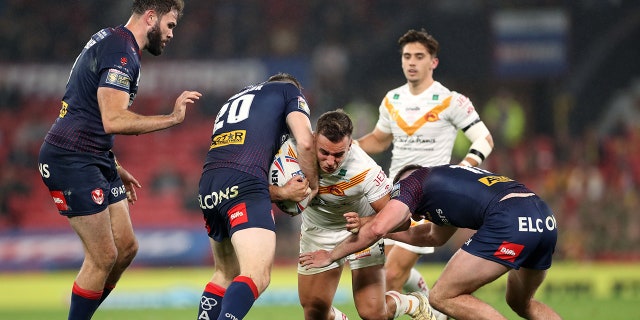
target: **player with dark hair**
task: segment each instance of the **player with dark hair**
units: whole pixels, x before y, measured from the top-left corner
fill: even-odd
[[[138,246],[130,220],[128,204],[125,199],[133,204],[137,199],[135,188],[142,187],[133,176],[118,164],[111,150],[116,134],[137,135],[165,129],[183,122],[187,105],[195,102],[202,95],[194,91],[184,91],[176,100],[172,113],[165,115],[144,116],[129,110],[138,91],[141,51],[145,50],[154,55],[160,55],[166,45],[173,37],[173,31],[184,8],[183,0],[147,0],[133,2],[132,14],[126,24],[111,28],[105,28],[94,34],[76,59],[69,76],[59,115],[46,136],[39,155],[39,169],[44,182],[48,188],[60,214],[67,217],[70,224],[81,240],[84,247],[85,257],[72,289],[69,319],[90,319],[102,301],[107,297],[136,255]]]
[[[343,214],[354,210],[364,220],[369,219],[385,206],[389,199],[391,182],[378,164],[356,145],[352,145],[353,123],[346,113],[340,109],[323,113],[318,119],[314,135],[316,155],[318,159],[319,173],[319,192],[302,213],[300,244],[300,252],[316,251],[320,249],[329,250],[352,234],[346,227],[347,221]],[[415,319],[420,319],[431,311],[426,296],[419,292],[408,295],[398,294],[395,299],[385,296],[384,263],[385,259],[382,239],[360,252],[334,262],[323,268],[310,268],[298,267],[298,292],[305,319],[346,319],[346,316],[332,305],[345,263],[351,268],[353,297],[360,319],[394,319],[406,313]]]
[[[382,236],[420,246],[440,246],[446,243],[460,227],[478,230],[451,258],[430,292],[429,303],[436,309],[456,319],[507,319],[490,305],[473,296],[476,290],[507,273],[506,302],[520,316],[527,319],[560,319],[559,315],[548,306],[534,299],[535,292],[545,279],[547,271],[551,266],[557,240],[556,220],[546,203],[524,185],[507,177],[494,174],[480,168],[456,165],[447,165],[431,167],[412,165],[400,170],[397,175],[399,181],[394,186],[390,201],[374,218],[361,227],[356,213],[349,213],[351,227],[360,227],[359,233],[350,237],[332,250],[303,253],[299,262],[306,267],[321,267],[377,242]],[[409,228],[411,216],[414,220],[426,219],[431,222]]]
[[[300,167],[307,178],[296,182],[302,184],[302,190],[311,190],[306,196],[314,196],[318,190],[318,180],[313,138],[309,117],[310,111],[300,85],[293,76],[286,74],[277,74],[265,82],[245,88],[227,100],[216,116],[209,151],[206,157],[199,185],[199,201],[205,220],[215,263],[213,276],[202,293],[197,319],[242,319],[248,313],[254,302],[270,283],[270,275],[275,256],[276,241],[275,226],[269,189],[268,175],[271,162],[280,146],[291,134],[296,140]]]
[[[416,163],[425,166],[450,164],[453,147],[459,129],[472,142],[467,155],[459,164],[478,167],[491,152],[493,147],[492,136],[480,118],[469,98],[459,93],[449,90],[433,78],[433,74],[439,63],[438,53],[440,46],[438,41],[423,29],[408,31],[398,39],[398,44],[401,50],[401,64],[407,82],[403,85],[387,92],[379,108],[379,119],[373,131],[357,140],[361,148],[369,154],[381,153],[393,144],[391,164],[389,170],[389,177],[395,177],[399,169],[408,164]],[[386,239],[387,248],[386,277],[388,290],[402,291],[403,287],[408,291],[422,290],[428,294],[428,289],[423,279],[414,266],[422,254],[432,253],[434,249],[430,247],[416,247]]]

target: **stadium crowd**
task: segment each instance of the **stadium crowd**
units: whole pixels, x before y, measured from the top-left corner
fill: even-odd
[[[174,43],[159,60],[219,60],[243,58],[259,58],[271,61],[306,61],[310,79],[305,89],[315,117],[329,109],[359,105],[352,112],[364,116],[356,120],[356,137],[372,128],[357,128],[358,124],[372,126],[378,105],[385,89],[402,82],[393,40],[408,26],[430,27],[430,21],[416,13],[422,11],[428,19],[439,14],[458,22],[468,19],[470,24],[481,25],[487,22],[478,16],[501,5],[500,1],[434,1],[430,12],[421,1],[334,1],[256,0],[239,1],[214,1],[215,10],[210,9],[211,1],[190,1],[184,14],[191,16],[179,25]],[[610,112],[595,117],[606,121],[588,119],[563,131],[559,127],[570,124],[561,122],[562,99],[550,99],[542,108],[536,95],[554,93],[547,86],[525,81],[483,81],[488,71],[454,66],[454,62],[444,61],[438,72],[444,83],[454,83],[472,97],[478,111],[482,113],[493,95],[505,88],[516,93],[528,121],[517,142],[503,147],[498,143],[483,167],[518,179],[540,194],[553,208],[559,225],[558,258],[581,260],[602,259],[640,259],[636,246],[640,241],[640,217],[634,211],[640,204],[640,79],[617,75],[621,87],[615,92],[600,92],[604,99],[599,109]],[[21,94],[0,80],[0,232],[41,227],[43,215],[48,226],[66,227],[65,221],[57,215],[36,171],[38,151],[52,118],[58,112],[60,96],[33,96]],[[188,117],[183,125],[151,137],[138,137],[137,142],[126,140],[116,152],[129,169],[147,187],[140,196],[154,199],[134,206],[132,217],[136,226],[157,226],[163,223],[142,212],[167,209],[165,224],[200,226],[202,219],[195,197],[201,161],[206,151],[206,141],[201,141],[212,120],[209,115]],[[77,48],[88,39],[92,32],[125,15],[130,3],[113,6],[109,0],[73,2],[73,14],[69,14],[69,6],[48,4],[43,1],[1,1],[0,6],[0,25],[5,32],[0,35],[0,64],[72,63]],[[155,110],[167,103],[161,93],[141,92],[134,103]],[[586,1],[581,5],[592,11],[604,8],[609,10],[637,9],[638,5],[624,5],[611,9],[606,1]],[[434,22],[436,32],[446,41],[444,22]],[[470,59],[473,63],[490,55],[478,50]],[[490,39],[486,35],[474,40],[458,35],[472,44]],[[546,6],[562,5],[567,1],[541,1]],[[545,123],[537,113],[551,110]],[[462,50],[463,46],[450,44],[451,51]],[[205,101],[211,102],[222,99],[205,95]],[[379,157],[380,165],[388,167],[385,157]],[[152,153],[141,158],[142,150]],[[168,171],[176,174],[162,178]],[[284,254],[297,255],[295,250]]]

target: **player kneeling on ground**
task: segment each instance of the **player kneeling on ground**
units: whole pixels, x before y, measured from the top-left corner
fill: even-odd
[[[520,316],[527,319],[560,319],[559,315],[548,306],[534,299],[535,292],[542,283],[551,264],[557,240],[556,221],[550,209],[536,194],[519,182],[478,168],[455,165],[428,167],[412,165],[403,168],[396,176],[399,181],[394,186],[389,203],[370,221],[361,227],[359,233],[351,236],[330,251],[307,252],[300,255],[300,264],[308,268],[325,266],[340,258],[366,247],[384,237],[419,246],[440,246],[446,243],[459,227],[478,230],[452,257],[430,292],[429,301],[434,308],[456,319],[507,319],[496,310],[471,294],[479,288],[508,272],[506,300],[510,307]],[[431,222],[408,229],[411,216],[416,220],[427,219]]]
[[[357,211],[359,216],[352,219],[369,219],[379,211],[388,203],[391,183],[380,166],[358,146],[352,143],[353,124],[348,115],[341,110],[325,112],[318,120],[314,137],[320,177],[318,194],[302,212],[300,251],[330,250],[352,234],[350,221],[343,215],[348,212]],[[421,293],[414,293],[406,295],[397,293],[385,294],[384,262],[385,258],[382,239],[371,243],[361,251],[342,259],[338,259],[319,268],[298,267],[298,289],[300,302],[304,310],[305,319],[345,319],[343,314],[331,304],[339,283],[343,267],[347,261],[351,271],[354,302],[360,318],[367,319],[391,319],[407,314],[414,319],[433,319],[427,297]],[[272,186],[269,190],[273,193],[277,187]]]

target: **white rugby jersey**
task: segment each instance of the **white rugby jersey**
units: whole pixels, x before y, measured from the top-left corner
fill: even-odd
[[[352,144],[350,150],[338,169],[330,175],[320,170],[319,190],[317,195],[302,213],[302,226],[316,226],[320,228],[334,230],[346,230],[346,221],[342,214],[349,212],[358,212],[359,216],[368,216],[376,214],[370,204],[378,200],[390,192],[391,182],[381,167],[356,144]]]
[[[428,89],[418,95],[413,95],[409,90],[408,84],[389,91],[385,96],[379,108],[379,117],[376,127],[383,132],[393,134],[393,145],[389,176],[393,177],[404,166],[410,164],[418,164],[424,166],[442,165],[450,163],[453,146],[457,135],[457,130],[465,128],[474,122],[479,116],[470,100],[464,95],[451,91],[438,82],[436,80]]]

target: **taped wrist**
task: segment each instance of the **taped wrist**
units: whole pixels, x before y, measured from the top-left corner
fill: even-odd
[[[492,148],[486,138],[482,138],[473,142],[466,156],[476,161],[478,165],[482,163],[491,152]]]
[[[478,119],[469,126],[464,130],[465,135],[472,143],[468,152],[465,158],[470,158],[476,161],[477,165],[481,164],[492,151],[492,147],[487,140],[486,137],[490,135],[489,131],[485,124]]]

